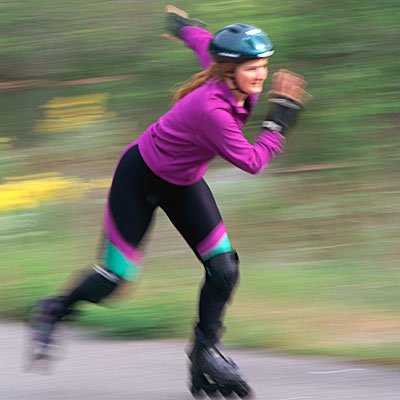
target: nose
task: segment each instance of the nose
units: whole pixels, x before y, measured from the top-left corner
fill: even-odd
[[[265,67],[261,67],[257,69],[257,79],[261,80],[265,80],[267,76],[268,72],[268,69]]]

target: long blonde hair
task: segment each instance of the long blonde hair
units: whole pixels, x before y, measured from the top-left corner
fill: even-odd
[[[196,74],[186,83],[181,86],[176,92],[171,103],[174,104],[185,96],[211,79],[215,78],[218,82],[226,76],[233,73],[235,69],[238,65],[237,63],[220,62],[216,63],[212,63],[207,69]]]

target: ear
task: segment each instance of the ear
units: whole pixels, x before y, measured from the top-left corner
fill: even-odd
[[[237,69],[238,68],[234,68],[230,70],[229,69],[226,73],[226,76],[233,77],[235,77]]]

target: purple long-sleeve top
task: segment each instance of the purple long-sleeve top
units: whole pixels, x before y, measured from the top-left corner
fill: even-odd
[[[277,153],[282,153],[285,139],[278,132],[262,130],[252,145],[245,138],[241,130],[244,123],[248,120],[257,100],[258,95],[250,95],[246,102],[246,107],[237,106],[237,101],[225,81],[212,80],[205,83],[182,98],[165,114],[145,131],[138,140],[139,150],[145,162],[154,173],[166,181],[179,185],[190,185],[201,179],[205,173],[209,163],[214,157],[219,156],[241,169],[250,173],[255,174],[263,170]],[[213,36],[208,31],[195,27],[188,26],[181,29],[180,36],[189,47],[196,53],[203,68],[206,68],[213,62],[208,52],[208,45]]]

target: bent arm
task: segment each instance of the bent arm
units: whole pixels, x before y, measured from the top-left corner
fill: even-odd
[[[247,172],[253,174],[257,174],[267,167],[277,153],[283,153],[283,146],[285,142],[285,138],[277,132],[272,131],[262,130],[256,139],[254,144],[250,144],[243,135],[238,125],[232,116],[227,110],[221,109],[216,109],[205,115],[205,122],[204,126],[210,127],[200,135],[199,139],[203,145],[227,161]]]

